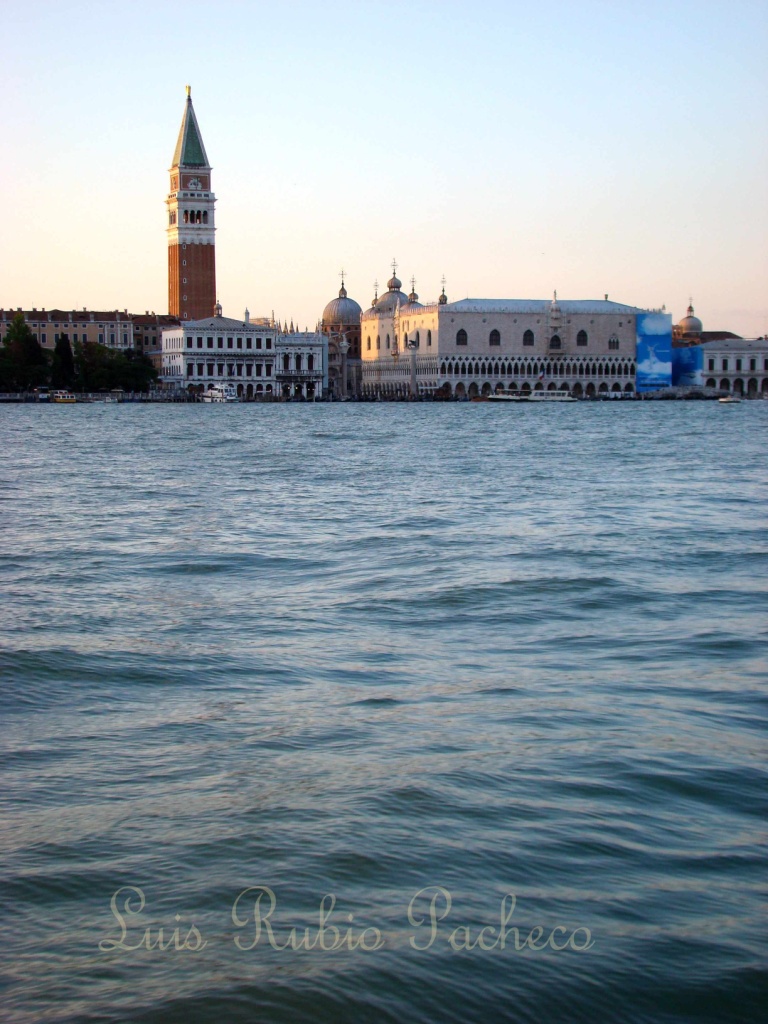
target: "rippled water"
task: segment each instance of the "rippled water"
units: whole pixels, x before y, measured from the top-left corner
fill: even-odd
[[[714,403],[641,403],[511,408],[490,405],[2,407],[0,671],[3,912],[1,918],[4,1020],[165,1022],[754,1021],[766,1009],[766,662],[766,402],[727,408]]]

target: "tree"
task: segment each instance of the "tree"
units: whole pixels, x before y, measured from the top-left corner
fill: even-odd
[[[49,370],[49,357],[27,324],[22,313],[17,313],[8,330],[4,339],[2,364],[3,386],[24,391],[47,384]]]
[[[75,368],[74,357],[68,335],[62,334],[56,343],[53,356],[51,375],[51,382],[53,387],[62,388],[69,388],[73,385],[75,378]]]

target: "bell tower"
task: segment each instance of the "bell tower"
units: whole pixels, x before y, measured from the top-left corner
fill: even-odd
[[[170,190],[166,202],[168,209],[168,261],[169,313],[183,321],[213,317],[216,298],[215,265],[215,227],[214,218],[215,196],[211,189],[211,170],[201,137],[191,98],[191,87],[186,86],[187,99],[170,172]]]

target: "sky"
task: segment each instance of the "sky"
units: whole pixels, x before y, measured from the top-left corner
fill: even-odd
[[[167,312],[166,200],[170,166],[189,83],[217,195],[217,290],[226,316],[274,315],[311,328],[340,287],[339,272],[344,267],[348,292],[365,310],[392,273],[393,258],[407,290],[414,275],[421,302],[436,300],[445,276],[447,298],[603,298],[684,315],[690,298],[706,330],[727,329],[751,338],[768,332],[768,6],[764,0],[633,2],[394,0],[384,3],[300,0],[200,0],[115,3],[110,0],[1,0],[3,59],[0,63],[3,217],[0,251],[0,307],[120,309]]]

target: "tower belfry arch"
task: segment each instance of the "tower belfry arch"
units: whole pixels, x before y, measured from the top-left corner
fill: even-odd
[[[185,107],[170,171],[170,189],[166,202],[167,209],[169,313],[183,321],[202,319],[213,315],[216,298],[215,257],[215,196],[211,189],[211,170],[192,102],[191,88],[187,85]]]

